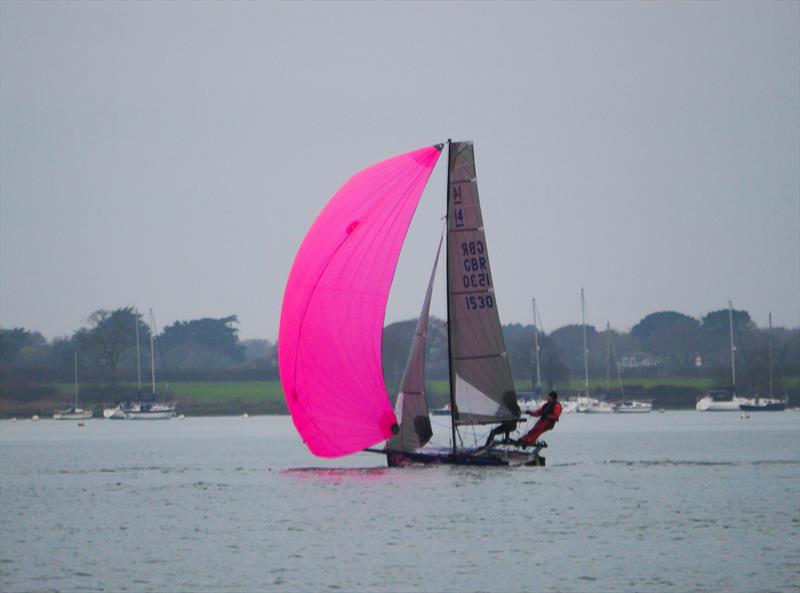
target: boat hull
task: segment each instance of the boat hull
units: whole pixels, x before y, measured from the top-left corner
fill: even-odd
[[[120,406],[113,408],[107,408],[103,410],[103,415],[105,419],[113,419],[122,420],[126,419],[125,413]]]
[[[625,414],[648,413],[652,412],[652,404],[645,402],[635,402],[631,403],[622,403],[617,406],[616,411],[618,413]]]
[[[450,449],[434,449],[409,452],[405,451],[386,451],[388,467],[401,467],[420,464],[431,465],[492,466],[496,467],[511,466],[545,466],[545,458],[538,454],[538,449],[529,452],[513,449],[502,449],[494,448],[489,450],[481,449],[460,451],[454,454]]]
[[[615,412],[615,407],[609,404],[601,403],[599,404],[586,406],[584,407],[579,406],[577,410],[578,413],[591,414],[610,414]]]
[[[730,401],[708,401],[707,398],[703,398],[697,403],[696,408],[697,411],[706,412],[737,412],[741,411],[740,406],[748,404],[736,400]]]
[[[171,419],[174,415],[174,409],[169,409],[167,410],[134,411],[126,411],[126,418],[129,420],[166,420]]]
[[[53,420],[84,420],[92,418],[93,414],[93,410],[79,410],[81,411],[67,412],[57,412],[53,414]]]
[[[773,411],[785,411],[786,407],[786,402],[770,402],[772,403],[760,404],[740,404],[740,410],[750,412]]]

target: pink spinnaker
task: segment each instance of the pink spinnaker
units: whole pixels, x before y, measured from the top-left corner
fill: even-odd
[[[381,361],[382,330],[388,296],[400,251],[412,217],[440,153],[440,147],[428,147],[391,158],[366,169],[349,179],[331,199],[313,223],[297,253],[285,289],[279,332],[279,367],[284,394],[296,428],[311,452],[322,457],[337,457],[353,453],[390,438],[397,421],[390,404],[383,377]]]

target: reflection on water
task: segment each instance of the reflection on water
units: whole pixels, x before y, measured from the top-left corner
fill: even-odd
[[[391,471],[390,469],[385,467],[375,467],[359,468],[345,467],[341,468],[323,467],[289,468],[281,471],[283,474],[290,477],[295,477],[314,480],[320,480],[324,482],[339,482],[345,480],[380,480],[386,478]]]
[[[288,418],[209,418],[148,424],[91,420],[84,429],[56,422],[0,424],[0,591],[250,591],[254,590],[437,591],[686,591],[796,591],[800,576],[800,430],[795,413],[754,416],[745,424],[735,415],[706,416],[691,411],[638,417],[570,416],[549,436],[548,468],[488,468],[433,466],[388,469],[379,455],[363,454],[332,460],[314,458],[304,449]]]

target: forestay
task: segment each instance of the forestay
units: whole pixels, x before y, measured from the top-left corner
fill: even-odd
[[[448,267],[451,379],[454,383],[455,405],[453,420],[459,424],[495,423],[519,417],[519,408],[500,324],[479,200],[473,146],[471,142],[453,142],[450,146],[449,158],[448,229]]]
[[[363,170],[345,183],[323,209],[308,232],[294,260],[284,295],[279,334],[279,367],[286,400],[296,428],[311,451],[318,456],[335,457],[353,453],[390,438],[398,427],[386,391],[381,365],[381,337],[388,295],[402,244],[421,195],[440,154],[441,145],[400,155]]]

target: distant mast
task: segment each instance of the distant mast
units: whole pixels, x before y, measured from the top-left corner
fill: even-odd
[[[769,366],[769,391],[771,400],[774,396],[773,385],[773,371],[772,364],[773,366],[772,345],[772,335],[773,331],[772,322],[772,315],[770,311],[769,316],[769,323],[768,344]]]
[[[586,333],[586,325],[585,304],[584,289],[581,287],[581,297],[582,319],[583,356],[584,356],[585,384],[585,390],[588,397],[589,390],[588,358],[588,353]]]
[[[136,353],[137,363],[137,396],[141,398],[141,360],[140,347],[139,324],[139,316],[138,311],[135,318]]]
[[[610,322],[607,322],[606,333],[606,395],[608,395],[610,391],[610,367],[611,345]]]
[[[149,312],[151,324],[150,337],[150,347],[151,369],[151,375],[152,393],[154,397],[156,394],[155,371],[154,370],[154,345],[155,323],[154,316],[151,308]]]
[[[74,388],[75,396],[75,402],[74,406],[77,411],[78,404],[78,359],[77,350],[74,353],[74,376],[75,384]]]
[[[534,347],[535,369],[536,374],[535,379],[534,392],[540,389],[541,383],[540,364],[539,353],[538,334],[537,313],[536,302],[535,298],[532,298],[533,314],[533,327]]]
[[[732,301],[729,300],[729,320],[730,342],[731,363],[732,367],[732,393],[735,395],[736,391],[735,358],[735,349],[733,331],[733,316]]]

